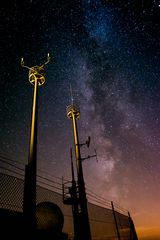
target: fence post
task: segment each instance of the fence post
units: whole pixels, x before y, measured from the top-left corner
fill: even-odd
[[[112,210],[114,218],[116,228],[118,240],[120,240],[120,235],[118,227],[117,219],[116,218],[116,214],[114,208],[113,202],[111,201]]]

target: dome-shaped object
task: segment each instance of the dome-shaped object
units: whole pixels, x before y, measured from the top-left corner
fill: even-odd
[[[61,210],[58,205],[55,204],[51,202],[41,202],[37,204],[36,209],[37,226],[37,230],[48,231],[54,232],[55,233],[62,232],[62,230],[64,222],[64,216]]]

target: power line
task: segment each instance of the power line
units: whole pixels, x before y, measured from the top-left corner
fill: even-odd
[[[104,203],[105,204],[110,204],[110,201],[108,200],[106,200],[102,198],[96,194],[92,193],[92,194],[88,192],[87,191],[87,196],[89,196],[93,197],[98,200]]]
[[[17,163],[21,165],[25,166],[25,164],[21,162],[17,161],[14,160],[10,158],[0,154],[0,161],[12,167],[18,169],[16,170],[22,171],[20,172],[16,172],[15,170],[0,166],[0,169],[2,169],[18,175],[24,178],[24,175],[21,172],[23,172],[24,174],[24,168],[16,166]],[[99,196],[91,190],[88,188],[86,188],[87,192],[87,195],[89,199],[90,200],[102,205],[102,206],[111,208],[110,204],[112,202],[110,201],[109,200]],[[47,177],[44,177],[38,174],[37,177],[41,178],[42,179],[52,183],[52,184],[52,185],[47,183],[43,181],[43,184],[47,185],[45,186],[56,188],[53,184],[62,185],[63,184],[59,182],[54,180]],[[115,208],[124,213],[128,213],[127,209],[126,209],[122,207],[116,202],[114,202]],[[62,181],[62,178],[54,176],[55,175],[49,175],[49,176]],[[47,172],[41,169],[38,169],[38,172],[42,172],[46,174],[48,174]],[[58,188],[58,189],[62,191],[62,188]],[[70,180],[64,179],[65,181],[69,181]],[[36,180],[38,181],[42,183],[42,181]]]
[[[18,169],[19,170],[24,172],[24,169],[21,168],[14,165],[15,164],[9,163],[7,162],[1,159],[0,158],[1,162],[2,162],[13,167]]]
[[[37,182],[45,185],[48,187],[50,187],[61,191],[62,193],[62,188],[57,187],[50,184],[48,184],[42,181],[38,180]]]
[[[14,164],[18,164],[16,163],[23,165],[25,168],[25,163],[20,162],[15,160],[8,157],[4,157],[6,156],[0,154],[0,161],[7,164],[10,164],[7,162],[8,160],[9,162],[13,162]],[[62,181],[62,178],[52,175],[45,171],[39,168],[37,168],[38,172],[41,172],[46,174],[50,176],[51,177],[58,179]],[[68,179],[64,179],[66,181],[70,181]],[[5,161],[4,160],[4,159],[7,160],[7,161]]]
[[[108,207],[106,208],[111,208],[111,206],[107,204],[105,204],[102,202],[94,198],[89,198],[89,202],[96,205],[98,204],[99,205],[99,203],[101,207],[105,208]],[[96,202],[97,204],[95,204]]]
[[[0,159],[4,159],[8,161],[14,162],[19,164],[24,165],[24,163],[17,161],[5,156],[0,154]]]
[[[62,187],[62,183],[56,182],[55,181],[45,177],[38,175],[36,176],[47,181],[54,183],[58,185],[61,185]]]
[[[95,195],[97,197],[106,202],[110,203],[111,201],[102,197],[101,197],[88,188],[86,188],[88,193],[89,191],[90,193]]]
[[[19,173],[15,171],[12,169],[12,170],[5,167],[0,167],[0,169],[11,172],[12,173],[16,174],[22,177],[24,177],[24,174]],[[5,174],[6,175],[10,176],[11,175]]]

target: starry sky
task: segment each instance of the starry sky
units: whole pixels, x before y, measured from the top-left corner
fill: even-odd
[[[94,154],[96,148],[98,163],[94,157],[84,161],[83,166],[85,182],[87,187],[100,196],[117,202],[122,206],[129,210],[135,224],[139,239],[154,240],[160,238],[160,160],[160,84],[159,80],[160,74],[160,27],[158,22],[160,11],[160,0],[141,0],[137,1],[125,0],[80,0],[74,1],[54,0],[26,0],[22,1],[12,0],[6,7],[3,0],[0,17],[1,41],[0,68],[1,76],[0,99],[0,154],[27,165],[28,155],[33,87],[28,80],[28,70],[21,67],[20,61],[23,56],[26,65],[31,66],[39,65],[45,62],[47,58],[47,53],[51,53],[51,62],[45,67],[46,73],[46,82],[39,90],[38,141],[38,168],[43,170],[42,174],[63,177],[70,179],[70,163],[69,150],[73,145],[73,135],[72,122],[67,118],[66,107],[71,104],[70,86],[72,86],[74,104],[80,108],[81,114],[78,125],[80,143],[84,143],[89,135],[91,138],[90,148],[83,147],[81,151],[82,157]]]

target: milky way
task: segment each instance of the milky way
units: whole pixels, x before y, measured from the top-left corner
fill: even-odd
[[[20,60],[23,55],[27,65],[31,66],[39,64],[45,60],[48,52],[51,52],[52,60],[46,67],[46,83],[39,91],[38,168],[46,171],[48,175],[63,176],[70,179],[69,150],[73,143],[72,124],[66,115],[66,107],[71,104],[70,85],[72,86],[74,103],[80,108],[81,114],[78,124],[80,141],[85,142],[88,136],[92,136],[90,149],[82,149],[82,156],[93,155],[96,148],[98,163],[94,157],[83,162],[86,186],[99,195],[118,202],[124,207],[130,210],[140,233],[149,234],[150,228],[153,233],[160,224],[158,218],[160,211],[158,204],[160,183],[160,139],[159,135],[160,129],[159,69],[160,63],[159,52],[159,1],[141,1],[137,4],[132,1],[80,1],[74,4],[69,1],[39,1],[25,1],[19,4],[16,0],[7,8],[2,6],[2,41],[1,68],[0,122],[1,126],[0,153],[22,163],[27,163],[32,99],[33,89],[28,81],[28,71],[20,67]]]

